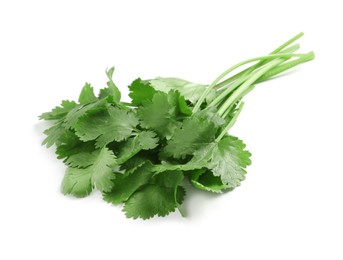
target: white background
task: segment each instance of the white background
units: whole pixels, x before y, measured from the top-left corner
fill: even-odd
[[[343,110],[342,59],[342,30],[343,18],[339,1],[198,1],[13,1],[0,1],[0,52],[1,120],[0,259],[236,259],[343,259],[343,219],[342,114]],[[199,192],[189,192],[184,205],[189,216],[182,218],[178,213],[147,221],[126,219],[120,208],[102,202],[97,192],[84,199],[75,199],[61,195],[59,190],[65,167],[55,156],[53,151],[41,146],[45,124],[38,121],[37,115],[59,104],[62,99],[76,99],[84,82],[91,82],[97,90],[105,85],[105,68],[116,65],[115,80],[126,97],[126,86],[137,77],[174,76],[201,83],[209,83],[226,68],[244,59],[266,54],[302,30],[306,34],[300,41],[303,52],[314,50],[317,58],[284,76],[260,85],[245,99],[246,105],[231,133],[244,139],[253,155],[253,164],[248,169],[247,180],[233,192],[220,196]]]

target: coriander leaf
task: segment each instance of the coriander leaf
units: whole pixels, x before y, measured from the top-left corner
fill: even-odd
[[[139,143],[143,150],[148,150],[153,149],[158,146],[158,142],[159,140],[155,133],[151,131],[142,131],[137,135],[137,139]]]
[[[80,104],[84,105],[87,104],[94,102],[98,100],[96,96],[94,95],[94,91],[92,86],[88,83],[86,83],[81,92],[78,100]]]
[[[107,99],[103,99],[96,102],[84,105],[79,105],[75,107],[67,114],[65,119],[64,122],[64,127],[68,129],[70,129],[68,128],[74,129],[76,124],[80,118],[80,117],[84,116],[87,112],[101,111],[106,110],[107,103]]]
[[[194,152],[194,156],[190,162],[185,165],[179,167],[184,170],[207,168],[211,170],[214,176],[217,176],[221,178],[222,182],[230,188],[234,188],[240,185],[240,182],[245,179],[245,175],[246,173],[245,168],[251,164],[250,158],[251,153],[245,150],[244,151],[245,145],[242,141],[235,137],[231,136],[228,136],[217,142],[212,143]]]
[[[131,103],[138,106],[147,101],[151,101],[153,97],[156,92],[156,90],[149,85],[151,84],[147,81],[144,81],[139,78],[135,80],[134,80],[129,87],[128,87],[130,91],[129,96],[131,97],[132,101]]]
[[[155,133],[151,131],[141,131],[143,132],[139,132],[136,136],[130,138],[122,144],[122,147],[119,153],[117,161],[118,161],[118,165],[123,163],[138,153],[139,151],[152,149],[158,146],[158,140],[159,140]]]
[[[155,184],[169,188],[174,188],[182,183],[184,176],[182,171],[175,170],[173,171],[165,171],[161,173],[154,175],[152,180],[154,184]]]
[[[40,115],[39,118],[45,120],[59,120],[65,117],[68,113],[70,111],[77,106],[77,103],[73,102],[75,101],[63,100],[61,104],[61,106],[56,106],[51,112],[47,112]]]
[[[184,158],[188,155],[192,155],[196,150],[213,141],[214,141],[217,130],[216,126],[207,118],[198,116],[195,114],[190,117],[184,120],[180,128],[176,128],[171,138],[168,142],[163,151],[163,154],[173,157],[177,159]]]
[[[165,137],[168,139],[171,137],[174,131],[178,126],[180,124],[177,120],[177,106],[179,94],[175,91],[170,91],[169,93],[157,92],[153,97],[151,101],[144,102],[143,106],[138,108],[137,114],[141,122],[141,126],[146,129],[150,129],[154,131],[158,134],[161,139]]]
[[[218,128],[219,127],[221,127],[227,122],[219,116],[215,107],[209,107],[195,113],[196,116],[202,120],[207,120],[211,122]]]
[[[65,163],[71,167],[76,168],[87,168],[87,167],[92,165],[97,158],[98,156],[97,150],[94,152],[82,152],[71,155],[66,161]]]
[[[245,175],[246,173],[245,168],[252,163],[250,159],[251,153],[243,149],[246,147],[244,143],[236,137],[231,136],[227,136],[218,142],[211,143],[195,151],[192,159],[185,164],[172,164],[168,161],[153,167],[153,172],[158,173],[170,170],[178,170],[187,171],[206,168],[210,170],[214,176],[218,176],[227,188],[234,188],[239,186],[240,182],[245,179]]]
[[[151,163],[151,161],[149,157],[145,155],[142,155],[139,151],[139,153],[135,155],[123,163],[120,164],[120,170],[124,171],[125,172],[131,172],[133,171],[145,163]]]
[[[180,95],[178,99],[178,107],[181,114],[182,112],[182,114],[190,116],[192,114],[192,110],[190,108],[187,104],[186,100],[185,100],[184,96]]]
[[[73,165],[78,166],[83,166],[90,165],[85,168],[77,168],[69,167],[66,173],[62,182],[62,194],[70,194],[79,197],[87,196],[91,191],[94,186],[99,190],[105,192],[111,190],[113,185],[113,180],[115,176],[111,168],[112,166],[116,165],[116,159],[113,152],[104,147],[104,148],[96,150],[88,155],[88,157],[84,156],[75,157],[69,162]],[[85,159],[88,159],[90,163],[86,163]],[[69,159],[74,157],[72,155]]]
[[[135,219],[139,217],[143,219],[148,219],[156,215],[161,217],[165,216],[174,211],[178,206],[176,202],[175,203],[174,189],[156,185],[152,184],[145,186],[141,189],[135,192],[125,203],[123,210],[128,218],[133,218]],[[177,187],[177,194],[176,199],[181,204],[184,196],[184,191],[182,187]]]
[[[88,113],[79,119],[75,127],[76,135],[79,136],[80,140],[85,141],[96,140],[96,147],[102,147],[113,141],[122,141],[129,137],[139,122],[134,113],[130,111],[126,111],[115,107],[108,107],[107,111],[103,111],[92,113]]]
[[[76,197],[84,197],[90,194],[92,190],[92,186],[91,179],[92,172],[88,170],[75,168],[68,168],[62,182],[61,189],[62,193],[66,195],[66,194],[70,194]]]
[[[172,170],[174,171],[165,171],[154,175],[152,179],[152,183],[161,186],[174,189],[174,201],[178,209],[182,216],[185,216],[184,211],[181,207],[185,193],[184,189],[181,185],[183,181],[184,177],[184,173],[182,171],[176,170]]]
[[[43,141],[42,145],[46,145],[47,149],[48,148],[55,144],[56,145],[58,146],[60,142],[59,139],[65,134],[67,130],[62,126],[62,122],[60,121],[51,127],[45,130],[44,132],[47,136]]]
[[[111,167],[115,165],[116,165],[116,158],[113,153],[113,152],[104,147],[100,151],[98,157],[94,162],[92,166],[90,166],[93,172],[91,180],[94,186],[95,187],[99,190],[104,192],[109,191],[110,191],[113,185],[113,184],[112,180],[116,177],[115,176],[112,171]]]
[[[119,103],[121,98],[121,94],[119,90],[115,84],[112,79],[114,70],[114,67],[112,67],[108,70],[106,70],[106,74],[109,80],[107,83],[108,87],[107,89],[100,92],[100,95],[104,97],[105,92],[107,95],[112,97],[114,103]]]
[[[70,157],[72,155],[77,154],[83,152],[91,152],[95,150],[95,142],[91,141],[87,142],[84,142],[80,141],[73,131],[69,130],[59,139],[59,143],[56,150],[57,157],[58,159],[62,159]]]
[[[191,171],[191,173],[190,180],[193,186],[198,189],[212,192],[217,193],[222,193],[224,189],[228,189],[228,186],[224,184],[218,176],[214,176],[212,172],[208,170],[204,169],[197,169],[199,170],[195,170]]]
[[[176,78],[165,78],[159,77],[149,81],[152,87],[157,90],[168,93],[171,90],[176,90],[180,92],[182,96],[184,96],[187,101],[188,99],[191,103],[195,104],[197,101],[201,96],[208,86],[206,85],[198,84],[187,81],[182,79]],[[206,101],[209,102],[217,95],[213,89],[208,95],[206,98]]]
[[[113,181],[113,187],[111,191],[103,194],[103,199],[109,203],[118,204],[125,201],[138,189],[142,186],[148,183],[152,175],[152,170],[151,172],[152,164],[148,161],[139,166],[133,171],[127,172],[123,174],[118,173]]]
[[[174,164],[169,162],[163,161],[162,160],[161,164],[157,164],[153,166],[153,169],[152,169],[155,174],[161,173],[166,171],[183,170],[187,171],[192,170],[199,168],[200,167],[190,167],[186,164]]]
[[[115,102],[110,90],[108,89],[110,88],[102,88],[104,89],[100,89],[100,93],[99,93],[98,97],[100,100],[103,99],[107,101],[108,103],[112,104],[116,104],[116,102]]]

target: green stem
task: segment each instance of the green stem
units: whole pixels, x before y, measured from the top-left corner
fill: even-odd
[[[222,139],[231,127],[233,126],[242,110],[244,105],[244,102],[241,102],[236,113],[235,114],[228,124],[223,130],[220,134],[216,139],[215,141],[218,142]]]
[[[280,52],[280,51],[294,42],[304,35],[304,34],[305,33],[301,32],[300,33],[296,35],[288,41],[283,44],[274,50],[271,54],[272,54]]]
[[[258,83],[259,83],[269,79],[269,78],[285,71],[302,63],[310,61],[314,59],[314,57],[315,57],[313,52],[309,52],[309,53],[303,56],[298,58],[298,59],[287,62],[276,67],[267,72],[260,78],[255,82]]]
[[[300,57],[304,55],[305,54],[298,54],[287,53],[283,54],[273,54],[265,56],[262,56],[246,60],[239,63],[235,65],[223,72],[220,76],[216,78],[199,99],[195,106],[193,110],[193,114],[194,113],[200,108],[200,106],[208,94],[211,90],[217,83],[219,81],[228,74],[232,71],[241,66],[251,62],[267,59],[274,58],[281,58]],[[217,97],[211,102],[209,106],[212,106],[217,104],[224,98],[229,94],[236,88],[245,80],[251,75],[247,75],[242,78],[226,89]]]
[[[232,106],[228,108],[225,112],[222,117],[223,118],[225,119],[229,114],[232,109]]]
[[[266,65],[259,70],[255,72],[253,72],[251,76],[238,88],[233,92],[220,108],[217,113],[221,116],[225,113],[226,109],[228,109],[239,96],[247,89],[258,79],[265,73],[278,65],[284,61],[283,59],[276,59],[272,61],[271,61]],[[287,54],[290,55],[292,54]]]
[[[288,46],[297,40],[305,34],[301,32],[292,38],[288,41],[283,44],[271,52],[270,54],[276,54],[282,51],[282,53],[288,52],[292,52],[297,50],[298,48],[299,50],[299,46],[298,44],[290,47],[291,48],[283,49]],[[216,87],[220,87],[224,86],[238,78],[244,74],[249,73],[265,64],[266,63],[266,59],[265,61],[261,61],[254,65],[240,72],[235,75],[224,81],[219,83]]]
[[[285,49],[280,51],[279,53],[293,53],[298,50],[300,49],[300,45],[298,44],[294,44],[296,45],[293,45]]]
[[[258,62],[257,64],[253,65],[246,69],[221,82],[216,85],[215,88],[220,88],[225,86],[238,78],[239,78],[244,75],[248,74],[253,71],[257,69],[265,64],[269,61],[276,58],[272,58],[270,59],[266,59]],[[284,53],[292,53],[296,51],[300,48],[300,47],[299,43],[279,52],[279,54]],[[285,59],[286,60],[290,58]]]
[[[235,104],[250,92],[256,87],[253,85],[251,85],[238,96],[237,97],[223,114],[222,117],[223,118],[225,118],[227,116],[234,106],[234,104]]]
[[[233,91],[240,85],[249,78],[250,75],[244,75],[238,79],[232,84],[219,94],[215,99],[210,102],[209,106],[216,106],[227,96]]]

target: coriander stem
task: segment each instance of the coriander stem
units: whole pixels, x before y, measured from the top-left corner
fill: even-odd
[[[283,44],[271,52],[270,54],[275,54],[281,52],[283,53],[296,51],[299,47],[299,45],[297,44],[286,49],[283,49],[288,46],[304,35],[305,34],[301,32],[292,38],[288,41]],[[242,75],[246,73],[248,73],[256,69],[265,64],[266,61],[261,61],[256,64],[255,64],[248,68],[240,72],[235,75],[224,81],[219,83],[217,86],[219,87],[223,86],[236,79]]]
[[[296,57],[300,57],[304,54],[302,54],[282,53],[280,54],[273,54],[265,56],[262,56],[246,60],[236,64],[225,71],[214,80],[210,85],[204,92],[197,102],[193,109],[193,113],[197,112],[200,108],[201,105],[209,93],[220,80],[232,71],[241,66],[248,63],[255,61],[267,59],[272,58],[276,58],[280,57],[285,58]]]
[[[267,59],[272,58],[281,58],[300,57],[304,55],[305,54],[303,54],[281,53],[283,54],[273,54],[265,56],[262,56],[250,59],[240,62],[223,72],[220,76],[216,78],[199,99],[195,106],[193,110],[193,113],[197,112],[205,98],[210,91],[217,83],[219,81],[228,74],[235,69],[241,66],[251,62]],[[241,79],[239,79],[237,84],[236,82],[224,91],[217,97],[211,102],[209,106],[212,106],[217,104],[224,98],[229,94],[243,82],[243,80],[247,79],[249,76],[248,74]]]
[[[268,59],[264,59],[244,70],[221,82],[216,85],[215,88],[220,88],[241,77],[242,75],[247,74],[253,71],[262,66],[268,62]],[[292,53],[296,51],[300,48],[300,44],[296,44],[279,52],[279,54],[284,53]],[[272,60],[273,58],[269,59]]]
[[[238,88],[233,92],[220,108],[217,113],[221,116],[225,113],[226,109],[228,109],[238,97],[258,79],[265,73],[270,70],[284,61],[283,59],[276,59],[272,61],[271,61],[266,65],[259,70],[255,72],[253,72],[251,76]]]
[[[244,104],[244,102],[241,102],[239,106],[237,111],[233,117],[230,121],[229,123],[223,130],[220,134],[215,140],[217,142],[219,142],[225,135],[228,131],[234,124],[236,122],[237,118],[241,112],[243,108]]]
[[[224,119],[227,117],[232,109],[233,106],[230,106],[225,112],[222,117]]]
[[[301,31],[300,33],[296,35],[288,41],[283,44],[274,50],[271,54],[277,53],[294,42],[304,35],[303,31],[302,33]]]
[[[253,85],[251,85],[236,98],[224,113],[223,112],[222,118],[225,118],[229,113],[234,105],[235,104],[240,100],[246,95],[254,89],[256,87]]]
[[[309,53],[303,56],[298,58],[298,59],[287,62],[276,67],[267,72],[260,78],[255,82],[258,83],[259,83],[269,79],[270,78],[275,75],[283,72],[302,63],[309,61],[314,59],[314,54],[313,52],[309,52]]]
[[[211,102],[209,105],[210,106],[215,106],[219,104],[223,99],[233,91],[246,80],[249,78],[249,75],[244,75],[238,79],[232,84],[229,86],[213,100]]]

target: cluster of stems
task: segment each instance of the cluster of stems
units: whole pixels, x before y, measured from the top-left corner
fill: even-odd
[[[242,109],[244,104],[241,100],[243,97],[253,89],[255,84],[265,81],[276,75],[281,73],[291,68],[308,61],[314,59],[314,53],[312,52],[301,54],[294,53],[300,48],[299,44],[290,45],[293,43],[304,34],[300,33],[277,48],[268,55],[254,58],[243,61],[229,68],[216,78],[209,86],[194,106],[193,113],[197,112],[205,100],[206,97],[214,88],[217,92],[216,98],[207,105],[208,107],[215,106],[217,107],[219,116],[226,119],[235,109],[235,112],[228,124],[219,135],[216,140],[217,141],[221,140],[233,125]],[[233,71],[242,66],[252,62],[256,62],[253,65],[226,79],[225,78]]]

